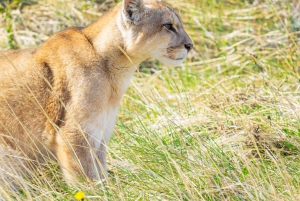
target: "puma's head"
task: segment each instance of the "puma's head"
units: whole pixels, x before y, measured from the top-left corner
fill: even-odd
[[[126,51],[130,57],[143,59],[148,58],[154,58],[160,60],[164,65],[175,66],[181,64],[188,53],[193,47],[193,42],[183,29],[182,21],[178,15],[173,9],[158,0],[124,0],[119,15],[117,23],[123,38]]]

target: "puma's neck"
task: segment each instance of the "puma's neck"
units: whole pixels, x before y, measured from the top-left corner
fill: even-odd
[[[118,27],[117,24],[118,17],[121,4],[118,4],[116,7],[101,17],[96,21],[90,25],[83,29],[83,33],[88,37],[102,61],[107,62],[105,63],[110,64],[105,67],[113,70],[113,68],[120,73],[122,69],[132,71],[132,69],[142,61],[141,59],[137,59],[133,57],[128,55],[124,46],[125,42],[121,32]]]
[[[118,103],[120,99],[127,89],[130,81],[134,73],[136,68],[141,61],[139,60],[133,59],[127,55],[125,49],[121,31],[117,28],[118,13],[121,5],[119,4],[113,9],[109,12],[104,15],[96,21],[82,30],[93,46],[98,56],[98,66],[105,75],[106,78],[108,78],[110,91],[110,98],[112,102]]]

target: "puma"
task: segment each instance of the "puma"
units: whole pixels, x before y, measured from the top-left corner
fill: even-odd
[[[184,30],[180,17],[170,7],[158,0],[125,0],[86,28],[71,28],[55,34],[51,37],[38,49],[34,49],[11,51],[0,54],[0,157],[5,158],[6,162],[0,164],[0,169],[4,170],[9,160],[6,156],[15,154],[36,161],[40,161],[50,156],[58,160],[65,179],[69,182],[73,181],[75,176],[83,176],[92,181],[104,179],[106,170],[106,148],[113,131],[120,99],[127,89],[130,81],[139,63],[148,58],[158,59],[164,64],[170,66],[180,65],[193,47],[192,41]]]

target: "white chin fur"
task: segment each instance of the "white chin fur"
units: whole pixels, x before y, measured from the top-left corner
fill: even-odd
[[[161,61],[164,65],[172,67],[178,66],[182,64],[184,60],[184,58],[179,60],[176,60],[165,57],[162,57],[157,60]]]

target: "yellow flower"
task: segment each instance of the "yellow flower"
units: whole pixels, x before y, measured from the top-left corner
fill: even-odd
[[[76,194],[74,196],[75,199],[78,200],[83,200],[84,196],[85,196],[84,192],[80,191],[76,192]]]

